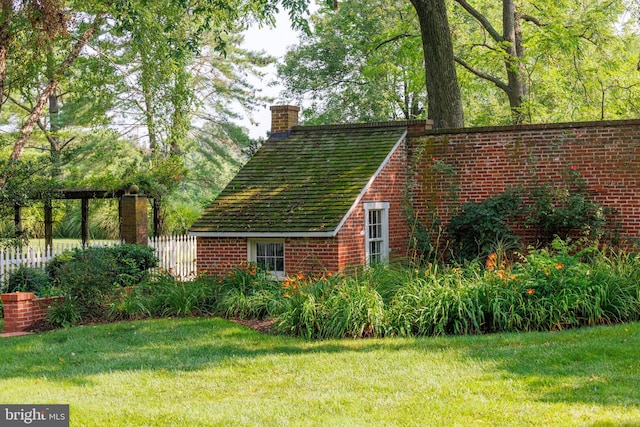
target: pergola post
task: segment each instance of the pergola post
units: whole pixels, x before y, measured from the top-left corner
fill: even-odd
[[[87,246],[89,242],[89,199],[85,198],[81,198],[81,236],[83,248]]]
[[[146,196],[137,194],[137,186],[133,186],[130,190],[130,194],[126,194],[121,197],[119,208],[120,212],[121,224],[120,228],[121,232],[121,238],[127,243],[144,245],[148,245],[148,202]]]
[[[44,221],[45,243],[45,248],[53,248],[53,211],[51,199],[47,198],[44,202]]]

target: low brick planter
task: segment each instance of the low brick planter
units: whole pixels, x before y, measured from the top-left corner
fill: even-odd
[[[62,296],[41,298],[36,298],[33,292],[17,292],[0,295],[3,304],[4,320],[4,333],[22,332],[27,330],[34,326],[38,321],[45,318],[48,310],[52,303],[63,298]]]

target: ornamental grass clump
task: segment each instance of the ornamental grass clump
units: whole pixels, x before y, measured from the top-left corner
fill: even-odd
[[[411,276],[406,284],[401,287],[390,302],[386,317],[387,321],[386,330],[389,335],[412,336],[429,336],[451,334],[467,334],[480,332],[483,316],[481,308],[477,303],[477,295],[473,279],[466,276],[463,269],[446,267],[442,270],[432,267]],[[467,267],[472,271],[476,268]]]
[[[638,256],[612,250],[602,250],[595,246],[588,246],[578,249],[557,238],[550,248],[533,250],[519,262],[510,265],[507,270],[488,269],[480,281],[478,302],[485,307],[485,332],[549,330],[556,330],[574,327],[634,321],[640,317],[640,277]]]
[[[230,269],[222,279],[210,278],[213,282],[211,297],[211,312],[228,318],[253,319],[260,319],[273,316],[279,312],[279,308],[282,303],[282,295],[283,291],[279,282],[268,272],[260,269],[253,263]]]
[[[391,297],[402,281],[396,270],[380,266],[365,270],[357,270],[348,275],[323,275],[299,280],[293,289],[290,285],[285,295],[285,302],[275,324],[278,332],[316,339],[378,337],[385,335],[385,295]]]

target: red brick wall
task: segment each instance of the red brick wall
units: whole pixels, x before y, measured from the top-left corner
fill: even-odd
[[[286,238],[285,242],[285,268],[288,274],[295,274],[299,272],[312,273],[334,272],[338,270],[338,251],[337,240],[333,238]],[[248,260],[248,238],[231,238],[197,237],[197,257],[198,271],[220,276],[223,275],[231,269],[246,264]]]
[[[295,274],[299,272],[312,273],[338,272],[349,266],[363,265],[365,261],[364,250],[364,216],[362,202],[379,201],[389,202],[389,228],[391,257],[396,258],[405,257],[409,233],[404,214],[404,205],[406,197],[407,170],[406,165],[406,148],[403,143],[390,159],[343,226],[336,238],[285,238],[285,267],[288,274]],[[221,275],[231,268],[247,262],[247,238],[224,238],[198,237],[197,252],[198,271]]]
[[[22,332],[30,329],[37,322],[45,318],[49,307],[52,303],[63,297],[35,298],[33,293],[29,292],[15,292],[17,293],[2,294],[1,298],[3,303],[4,333]]]
[[[220,276],[225,274],[229,269],[247,263],[247,240],[243,238],[219,238],[197,237],[197,250],[196,254],[197,264],[197,269],[199,273],[206,273]]]
[[[338,257],[339,252],[337,239],[333,238],[291,238],[285,240],[285,261],[287,274],[291,275],[299,272],[310,273],[318,273],[335,272],[339,270]]]
[[[340,244],[340,253],[339,264],[340,270],[350,266],[356,266],[365,264],[364,224],[365,225],[363,202],[389,202],[389,246],[391,259],[406,258],[409,235],[409,228],[407,224],[405,213],[407,181],[406,144],[401,144],[363,197],[360,203],[343,226],[337,237]]]
[[[450,215],[451,200],[446,200],[454,191],[460,203],[471,201],[478,202],[511,186],[533,186],[535,176],[538,182],[562,182],[562,172],[570,169],[580,174],[585,180],[594,200],[617,210],[616,220],[622,227],[623,234],[638,237],[640,233],[640,140],[640,120],[625,121],[481,128],[461,131],[430,131],[427,135],[410,139],[410,159],[411,173],[415,180],[412,196],[414,208],[423,214],[430,208],[435,208],[440,218],[446,222]],[[441,167],[434,167],[434,161],[438,161]],[[443,165],[451,171],[442,170]]]

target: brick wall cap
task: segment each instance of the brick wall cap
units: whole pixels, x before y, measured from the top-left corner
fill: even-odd
[[[455,128],[443,129],[429,129],[425,132],[427,136],[448,134],[460,134],[506,132],[510,131],[519,132],[531,130],[564,129],[575,129],[599,127],[601,128],[610,127],[635,126],[640,125],[640,119],[628,119],[625,120],[591,121],[533,124],[511,125],[496,126],[474,127]]]
[[[36,295],[32,292],[17,292],[13,293],[6,293],[1,295],[1,300],[2,298],[3,303],[12,302],[24,301],[29,300],[33,300],[35,296]]]

